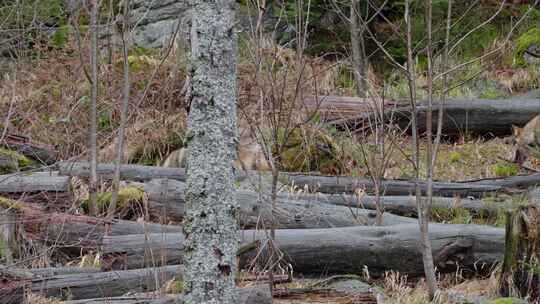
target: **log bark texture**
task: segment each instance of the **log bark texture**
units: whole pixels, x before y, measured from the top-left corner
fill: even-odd
[[[140,294],[140,295],[117,297],[69,301],[63,302],[66,304],[180,304],[184,303],[183,296],[181,295],[167,295],[163,296],[148,294]],[[257,285],[248,287],[238,288],[239,300],[239,304],[272,304],[272,296],[268,285]]]
[[[485,99],[465,100],[455,100],[447,101],[444,106],[444,116],[442,134],[448,136],[459,136],[463,135],[484,136],[503,136],[512,134],[512,125],[523,126],[540,112],[540,103],[538,98],[515,98],[514,99],[492,100]],[[387,110],[385,115],[387,119],[394,118],[394,123],[397,123],[401,129],[410,130],[410,114],[411,112],[407,106],[402,106],[396,108]],[[369,123],[369,116],[373,114],[369,113],[362,113],[355,118],[349,118],[335,121],[336,124],[346,124],[350,129],[357,130],[367,129]],[[426,101],[417,105],[418,114],[417,119],[419,131],[426,132],[426,117],[428,109]],[[436,118],[438,114],[438,103],[434,102],[432,114]],[[437,128],[437,122],[434,121],[433,128]]]
[[[540,184],[540,173],[530,175],[491,179],[457,182],[433,182],[433,194],[438,196],[449,197],[474,197],[479,198],[484,196],[489,193],[506,192],[518,189],[524,189]],[[373,182],[367,179],[360,179],[344,176],[331,176],[315,175],[293,174],[286,174],[287,182],[301,188],[307,187],[312,190],[324,193],[338,194],[343,193],[353,193],[358,189],[364,189],[369,193],[373,191],[374,187]],[[415,188],[415,182],[406,180],[384,180],[381,185],[384,195],[410,195],[414,194]],[[427,182],[423,181],[418,182],[422,194],[426,194],[427,186]]]
[[[0,285],[0,304],[19,303],[22,302],[8,302],[14,299],[23,299],[23,292],[22,287],[34,293],[49,297],[53,297],[65,299],[89,299],[97,297],[111,297],[120,296],[128,292],[143,292],[152,291],[161,287],[163,283],[174,278],[182,278],[183,272],[183,266],[167,266],[165,267],[106,272],[71,274],[67,274],[36,278],[29,280],[13,281],[8,284]]]
[[[360,196],[348,194],[327,194],[317,193],[315,194],[281,194],[281,197],[299,201],[319,201],[328,204],[358,208],[363,208],[371,210],[376,210],[376,197],[368,195]],[[441,197],[434,197],[433,200],[432,208],[450,210],[454,208],[461,208],[466,210],[475,217],[485,218],[486,217],[492,217],[497,215],[502,206],[499,206],[493,203],[487,203],[481,200],[473,199],[468,199]],[[394,214],[409,217],[417,217],[416,197],[412,196],[382,196],[380,198],[384,211]]]
[[[120,179],[122,180],[144,182],[153,179],[169,179],[181,181],[186,181],[186,174],[184,168],[174,168],[151,166],[125,164],[120,166]],[[71,176],[75,176],[83,178],[88,178],[90,173],[90,166],[88,162],[72,162],[64,161],[57,164],[60,175]],[[98,164],[97,173],[101,180],[113,180],[115,165],[107,163],[108,164]],[[242,180],[246,178],[246,174],[239,170],[236,174],[236,180]]]
[[[307,200],[295,200],[283,196],[279,199],[276,211],[272,213],[272,207],[269,197],[261,196],[254,192],[244,191],[236,191],[236,198],[239,208],[241,225],[245,229],[268,226],[272,217],[277,221],[278,229],[319,228],[342,227],[360,225],[375,225],[376,212],[350,206],[338,206],[311,199]],[[139,187],[148,194],[148,210],[153,217],[161,220],[179,222],[183,219],[185,210],[185,184],[178,181],[162,179],[143,183],[131,183],[132,186]],[[402,217],[388,213],[383,216],[383,225],[391,225],[415,222],[414,219]]]
[[[277,246],[283,254],[283,259],[291,264],[295,273],[314,275],[362,273],[365,265],[372,276],[382,276],[385,271],[392,270],[411,276],[419,276],[423,274],[418,228],[416,223],[383,227],[363,226],[323,229],[306,229],[276,230]],[[501,261],[504,249],[504,230],[487,226],[465,225],[431,224],[429,233],[433,248],[434,260],[438,270],[445,273],[455,271],[458,266],[465,271],[487,271],[490,266]],[[112,256],[125,256],[126,265],[119,260],[115,267],[140,267],[132,261],[145,259],[141,252],[153,251],[162,255],[166,264],[181,261],[181,252],[183,248],[183,236],[179,234],[158,234],[149,236],[139,235],[112,236],[104,238],[103,255],[105,259]],[[242,241],[245,245],[259,239],[263,245],[267,238],[264,231],[243,230]],[[245,257],[243,265],[251,257]]]
[[[18,202],[7,202],[2,205],[3,209],[8,210],[12,215],[16,224],[21,226],[21,231],[25,232],[24,236],[28,238],[67,249],[72,248],[76,253],[80,253],[80,250],[88,247],[94,249],[102,243],[102,239],[107,229],[109,235],[118,235],[143,233],[182,233],[183,229],[179,226],[175,226],[120,220],[107,220],[99,218],[82,215],[76,215],[54,212],[47,212],[43,206],[21,202]]]
[[[186,177],[185,170],[182,168],[169,168],[153,166],[133,165],[120,165],[120,180],[143,181],[147,181],[156,178],[164,178],[176,180],[185,181]],[[88,178],[90,174],[90,164],[87,162],[69,162],[65,161],[57,164],[60,175],[83,177],[81,178]],[[100,179],[105,180],[112,180],[114,175],[115,165],[113,164],[98,164],[97,173]]]
[[[71,190],[71,181],[70,177],[64,176],[60,176],[55,172],[37,172],[29,174],[21,173],[5,175],[0,175],[0,195],[12,199],[21,199],[28,202],[47,202],[53,205],[71,205],[73,197]]]

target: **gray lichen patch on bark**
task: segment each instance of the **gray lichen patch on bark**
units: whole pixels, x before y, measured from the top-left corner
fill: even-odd
[[[191,105],[188,121],[187,143],[189,147],[187,159],[187,175],[185,233],[186,294],[185,303],[238,303],[235,291],[236,254],[239,240],[237,218],[237,204],[235,200],[233,162],[235,158],[236,132],[236,36],[233,28],[235,2],[231,0],[206,1],[192,0],[192,12],[190,76],[190,89],[189,93]]]

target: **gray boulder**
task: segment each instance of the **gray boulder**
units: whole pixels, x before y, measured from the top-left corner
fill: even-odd
[[[134,26],[134,31],[133,40],[136,45],[149,48],[158,48],[168,44],[176,31],[178,30],[178,38],[185,37],[188,35],[189,4],[187,0],[134,0],[130,16],[131,25]]]

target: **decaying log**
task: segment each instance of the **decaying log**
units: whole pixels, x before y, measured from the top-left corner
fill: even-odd
[[[499,291],[501,295],[506,297],[513,296],[518,296],[521,298],[527,298],[528,302],[533,303],[540,301],[540,274],[539,270],[540,252],[540,218],[536,207],[530,206],[521,206],[512,213],[509,213],[507,217],[504,259],[501,274],[499,281]]]
[[[185,181],[186,177],[185,170],[182,168],[170,168],[153,166],[133,165],[120,165],[120,176],[121,180],[146,181],[156,178],[164,178],[176,180]],[[65,161],[57,163],[57,167],[61,175],[74,176],[85,178],[88,178],[90,173],[90,166],[88,162],[72,162]],[[97,173],[100,179],[105,180],[112,180],[114,175],[115,165],[113,164],[98,164]]]
[[[312,194],[293,194],[283,193],[279,196],[295,200],[318,201],[329,204],[351,207],[366,208],[364,209],[377,210],[376,205],[377,201],[375,196],[367,195],[360,196],[348,194],[324,194],[320,193]],[[481,200],[441,197],[433,197],[432,209],[449,210],[456,208],[461,208],[468,211],[474,217],[484,218],[496,216],[502,207],[494,203],[488,203]],[[412,196],[381,196],[380,201],[385,211],[394,214],[409,217],[417,217],[416,197]]]
[[[276,231],[276,241],[285,261],[291,263],[294,272],[313,275],[362,273],[365,265],[372,276],[382,276],[386,270],[393,270],[411,276],[417,276],[423,274],[418,227],[416,223],[382,227],[367,226],[321,229],[293,229]],[[468,225],[431,224],[429,233],[432,241],[434,259],[438,270],[442,272],[451,272],[457,269],[476,271],[486,270],[485,266],[489,266],[501,261],[504,247],[504,230],[486,226]],[[183,234],[160,234],[151,236],[139,235],[104,237],[103,256],[105,260],[116,257],[120,257],[112,267],[138,267],[132,261],[137,259],[144,260],[147,253],[152,251],[157,262],[171,263],[181,261],[181,250],[183,246]],[[259,240],[263,245],[268,238],[264,231],[243,230],[241,239],[244,244]]]
[[[66,301],[65,304],[179,304],[183,303],[183,299],[182,295],[168,295],[162,296],[154,294],[146,294],[107,298],[90,299],[84,300]],[[268,285],[257,285],[248,287],[238,288],[239,297],[238,304],[272,304],[272,298],[270,289]]]
[[[0,195],[6,197],[16,199],[23,199],[29,202],[50,202],[56,205],[61,204],[70,204],[72,200],[70,177],[64,176],[60,176],[55,172],[37,172],[33,173],[20,173],[5,175],[0,175]]]
[[[540,185],[540,173],[523,176],[515,176],[504,178],[488,179],[459,182],[433,182],[433,194],[437,196],[450,197],[482,197],[488,193],[505,192],[516,189],[525,189],[536,185]],[[311,190],[326,193],[340,194],[341,193],[354,193],[357,189],[362,189],[369,193],[373,192],[374,186],[372,181],[367,179],[359,179],[343,176],[307,175],[290,173],[286,175],[288,183],[293,184],[301,188],[307,187]],[[384,195],[409,195],[414,194],[415,182],[406,180],[383,180],[381,187]],[[427,189],[427,182],[418,180],[418,184],[423,194],[425,194]]]
[[[153,166],[135,165],[120,165],[120,179],[124,180],[144,182],[153,179],[169,179],[181,181],[185,181],[186,179],[185,168],[174,168]],[[74,176],[85,178],[89,178],[90,167],[88,162],[69,162],[65,161],[57,163],[57,167],[61,175]],[[98,164],[97,173],[100,179],[105,180],[112,180],[115,166],[114,164]],[[237,174],[237,180],[243,180],[246,174],[240,171]]]
[[[121,220],[107,220],[99,218],[82,215],[77,215],[55,212],[48,212],[40,205],[33,204],[17,201],[7,201],[2,204],[2,212],[8,211],[12,216],[13,222],[20,226],[26,237],[59,247],[73,247],[74,251],[78,252],[82,249],[88,247],[93,249],[100,244],[107,228],[109,235],[118,235],[140,233],[183,232],[182,227],[176,226]]]
[[[490,100],[486,99],[466,100],[452,100],[445,103],[444,108],[444,117],[442,133],[447,136],[459,136],[463,135],[486,136],[504,136],[512,134],[512,125],[523,126],[540,112],[540,104],[539,99],[533,98],[516,98],[512,99],[506,99]],[[410,129],[410,111],[408,106],[392,107],[384,112],[387,119],[393,118],[400,128],[406,130]],[[365,130],[369,125],[369,118],[373,113],[367,113],[363,112],[354,118],[347,118],[333,122],[338,125],[347,125],[348,128],[354,130]],[[422,102],[417,105],[418,114],[417,117],[419,132],[423,133],[426,129],[426,118],[428,107],[426,103]],[[435,101],[433,108],[433,117],[437,117],[438,113],[438,105]],[[434,121],[434,128],[437,128],[437,121]]]
[[[367,98],[344,96],[327,95],[325,96],[309,96],[304,100],[304,104],[311,110],[317,110],[323,120],[327,122],[338,121],[342,121],[345,119],[354,119],[358,117],[360,113],[371,113],[375,105],[380,102]],[[389,108],[397,106],[396,102],[389,101],[385,101],[385,108]]]
[[[113,297],[122,295],[128,292],[141,292],[152,291],[162,286],[163,283],[174,278],[181,278],[183,271],[183,266],[168,266],[164,267],[140,269],[121,271],[87,273],[58,275],[46,277],[35,278],[30,280],[10,281],[8,284],[4,283],[0,283],[0,294],[3,295],[0,299],[0,304],[17,303],[21,302],[10,302],[4,300],[6,299],[23,299],[23,293],[21,286],[33,293],[49,297],[77,299],[89,299],[97,297]]]
[[[183,243],[185,239],[183,233],[152,233],[148,234],[139,234],[112,236],[104,236],[101,248],[102,259],[101,263],[103,269],[107,270],[114,269],[134,269],[147,267],[150,265],[160,265],[182,264],[183,250],[184,248]]]
[[[25,156],[36,160],[40,162],[48,165],[54,163],[57,159],[58,153],[52,145],[45,144],[30,140],[30,138],[23,136],[11,134],[7,134],[4,140],[3,145],[7,148],[18,152]]]
[[[276,210],[272,212],[271,204],[268,197],[261,197],[254,192],[244,191],[236,191],[240,212],[240,223],[246,229],[266,226],[273,218],[280,229],[317,228],[341,227],[359,225],[374,225],[376,212],[358,208],[351,208],[344,206],[337,206],[316,201],[300,201],[283,198],[279,199]],[[178,181],[164,179],[155,180],[145,183],[131,183],[130,185],[135,186],[145,191],[148,196],[148,210],[153,217],[162,220],[180,222],[184,216],[185,200],[184,194],[185,184]],[[383,225],[391,225],[416,222],[412,219],[387,213],[383,217]]]

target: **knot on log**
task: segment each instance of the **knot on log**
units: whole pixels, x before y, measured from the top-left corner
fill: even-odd
[[[440,250],[434,255],[434,260],[439,270],[444,272],[453,271],[459,268],[458,266],[464,265],[471,264],[470,261],[474,261],[473,244],[473,240],[460,239],[442,246]]]

